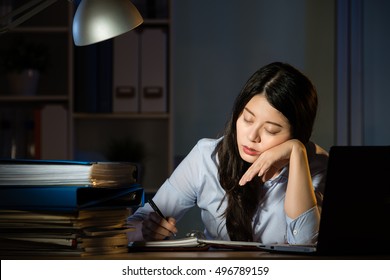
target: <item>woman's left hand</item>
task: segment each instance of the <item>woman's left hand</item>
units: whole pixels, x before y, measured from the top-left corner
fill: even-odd
[[[282,143],[267,150],[260,154],[260,155],[252,164],[240,179],[239,183],[242,187],[248,182],[252,180],[256,176],[261,177],[262,181],[265,182],[273,177],[279,172],[281,168],[288,164],[293,145],[296,140],[292,139]]]

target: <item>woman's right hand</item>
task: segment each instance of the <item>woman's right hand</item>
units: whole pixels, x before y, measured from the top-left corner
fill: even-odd
[[[142,228],[142,233],[144,241],[157,240],[161,240],[169,238],[177,234],[176,221],[173,217],[168,217],[167,219],[161,218],[156,212],[150,212],[148,218],[143,221]]]

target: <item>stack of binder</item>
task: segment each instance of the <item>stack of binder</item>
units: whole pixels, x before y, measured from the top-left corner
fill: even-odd
[[[5,256],[54,256],[58,255],[71,256],[81,256],[122,253],[127,252],[127,232],[132,231],[132,227],[126,223],[127,218],[132,212],[134,208],[144,204],[144,190],[138,182],[138,169],[135,163],[100,163],[65,161],[20,160],[0,160],[0,255]]]

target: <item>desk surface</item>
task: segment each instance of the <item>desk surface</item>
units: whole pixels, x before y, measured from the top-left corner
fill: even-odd
[[[22,256],[0,255],[0,259],[5,260],[16,260],[20,259],[27,260],[35,259],[42,260],[78,260],[82,259],[89,260],[154,260],[158,259],[171,260],[210,260],[225,259],[246,260],[260,259],[267,260],[287,259],[304,260],[309,259],[313,260],[330,259],[383,259],[390,260],[390,255],[378,255],[373,256],[369,255],[351,256],[320,256],[305,254],[288,254],[272,253],[265,251],[246,251],[224,250],[210,250],[208,251],[163,251],[141,252],[132,252],[120,254],[112,254],[78,257],[67,256],[51,255],[50,253],[40,256]]]
[[[161,251],[139,252],[133,252],[118,254],[113,254],[86,256],[81,257],[79,256],[62,256],[48,253],[44,255],[17,255],[19,256],[11,255],[0,255],[1,260],[11,259],[15,260],[20,259],[42,259],[40,260],[49,259],[60,260],[85,259],[100,260],[98,259],[111,260],[149,260],[158,259],[175,260],[198,259],[276,259],[312,259],[314,256],[297,254],[277,254],[264,251],[246,251],[224,250],[210,250],[206,251]]]
[[[133,252],[117,254],[94,255],[90,256],[70,256],[54,254],[49,253],[40,255],[4,255],[0,254],[0,258],[3,260],[15,260],[22,259],[26,260],[35,259],[69,260],[77,260],[81,259],[90,260],[154,260],[158,259],[171,260],[186,260],[205,259],[203,260],[212,259],[312,259],[314,256],[298,254],[277,254],[264,251],[246,251],[224,250],[201,250],[199,251],[163,251],[141,252]]]
[[[111,256],[107,255],[103,258],[112,259],[178,259],[243,259],[280,259],[303,258],[307,258],[311,256],[275,254],[263,251],[245,251],[223,250],[211,250],[209,251],[171,251],[165,252],[161,251],[147,252],[132,252],[125,254],[121,254]],[[95,259],[95,257],[101,258],[103,256],[93,256],[89,258]]]

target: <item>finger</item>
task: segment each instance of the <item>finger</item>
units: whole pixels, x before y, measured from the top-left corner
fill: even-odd
[[[176,219],[172,217],[168,217],[167,219],[168,225],[167,224],[167,229],[172,230],[176,229]]]
[[[160,240],[164,239],[173,235],[174,233],[171,232],[169,228],[173,231],[177,231],[176,227],[170,223],[166,220],[162,218],[157,214],[153,212],[151,212],[148,217],[148,219],[144,220],[142,229],[142,233],[145,240]]]
[[[157,213],[153,212],[149,215],[151,221],[155,223],[154,227],[157,233],[158,233],[165,236],[165,237],[175,235],[177,232],[176,224],[176,220],[172,217],[168,217],[167,219],[161,218]]]
[[[257,175],[259,177],[263,177],[263,175],[267,172],[265,171],[261,169],[261,171],[260,169]]]
[[[167,221],[173,225],[176,225],[176,219],[172,217],[168,217],[167,220]]]
[[[253,179],[254,175],[253,175],[251,170],[247,170],[247,171],[242,177],[239,182],[240,187],[241,186],[243,186],[247,183]]]
[[[240,187],[241,186],[245,186],[244,185],[251,180],[251,178],[245,173],[241,178],[239,182]]]
[[[168,225],[166,227],[171,233],[172,235],[176,236],[176,235],[178,231],[176,227],[176,219],[172,217],[168,217],[167,219]]]
[[[165,238],[167,237],[159,233],[156,229],[156,224],[153,222],[149,220],[145,220],[143,223],[142,229],[142,233],[144,240],[161,240]]]
[[[240,187],[241,186],[244,186],[247,182],[251,181],[258,173],[260,169],[260,166],[255,165],[255,162],[244,174],[241,178],[239,182]]]
[[[145,223],[145,225],[142,229],[142,233],[145,240],[162,240],[168,238],[172,236],[172,233],[169,231],[158,225],[157,228],[154,223]]]

